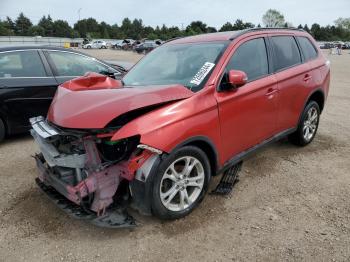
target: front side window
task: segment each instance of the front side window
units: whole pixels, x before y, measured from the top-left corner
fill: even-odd
[[[89,72],[94,72],[102,74],[108,74],[109,70],[114,70],[102,64],[93,58],[85,56],[78,54],[68,52],[50,51],[48,53],[56,69],[58,76],[81,76]]]
[[[228,42],[209,42],[197,43],[175,44],[170,43],[159,47],[146,56],[129,71],[123,79],[125,85],[130,86],[168,85],[175,84],[179,84],[184,86],[195,92],[203,88],[204,84],[227,46]]]
[[[0,77],[10,78],[15,77],[46,77],[46,72],[43,65],[40,57],[37,50],[29,50],[27,51],[22,51],[8,52],[0,53]]]
[[[250,40],[240,45],[231,58],[226,68],[227,72],[230,70],[238,70],[242,71],[246,73],[248,78],[248,81],[252,81],[260,78],[267,75],[269,70],[268,63],[267,52],[264,38],[259,38],[257,39]]]
[[[306,61],[312,60],[313,59],[317,57],[318,55],[317,51],[313,44],[311,42],[307,37],[297,37],[298,40],[302,51]]]
[[[275,55],[274,58],[273,62],[274,66],[274,72],[279,71],[290,67],[301,63],[301,58],[298,46],[293,36],[273,36],[275,37],[271,37],[273,47]]]

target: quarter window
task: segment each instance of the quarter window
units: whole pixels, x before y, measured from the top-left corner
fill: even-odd
[[[301,63],[301,58],[298,46],[293,36],[275,36],[277,37],[272,37],[272,43],[274,50],[275,55],[274,58],[274,71],[279,71],[281,70]]]
[[[317,55],[317,50],[307,37],[297,37],[298,40],[302,51],[306,61],[312,60],[312,59],[316,58],[318,54]]]
[[[26,51],[22,51],[8,52],[0,53],[0,77],[10,78],[15,77],[46,77],[46,72],[43,65],[38,53],[36,50],[30,50]]]
[[[248,77],[248,81],[252,81],[262,77],[268,74],[268,61],[266,48],[265,41],[262,37],[257,39],[250,40],[244,43],[240,46],[238,48],[233,55],[230,60],[227,66],[227,71],[234,69],[235,70],[240,70],[246,73]]]
[[[49,55],[56,69],[58,76],[81,76],[88,72],[94,72],[103,74],[107,74],[109,70],[113,70],[112,69],[104,65],[92,58],[78,54],[68,52],[48,51]]]

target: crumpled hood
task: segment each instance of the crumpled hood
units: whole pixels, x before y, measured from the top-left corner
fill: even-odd
[[[125,87],[121,86],[120,82],[111,78],[93,73],[82,77],[69,81],[59,86],[48,113],[48,120],[56,125],[67,128],[92,129],[104,128],[107,124],[115,118],[123,114],[133,110],[177,100],[185,99],[192,96],[194,93],[181,85],[157,86],[131,87]]]

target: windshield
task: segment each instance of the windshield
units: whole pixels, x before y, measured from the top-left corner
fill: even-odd
[[[202,88],[210,73],[219,59],[224,50],[227,45],[227,42],[209,42],[207,43],[197,43],[175,44],[170,44],[158,47],[148,55],[144,57],[141,61],[132,68],[123,79],[124,85],[129,86],[165,85],[174,84],[181,84],[193,91],[197,91]]]

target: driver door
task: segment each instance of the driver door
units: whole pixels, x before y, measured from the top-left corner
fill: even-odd
[[[277,118],[277,105],[278,93],[276,80],[274,75],[270,74],[266,39],[260,35],[259,37],[245,39],[234,48],[233,53],[226,66],[226,72],[220,84],[221,85],[227,84],[227,72],[232,69],[244,71],[248,77],[248,81],[244,86],[216,93],[216,98],[218,103],[222,142],[224,155],[225,159],[229,159],[251,148],[274,135],[277,126],[276,122]]]

